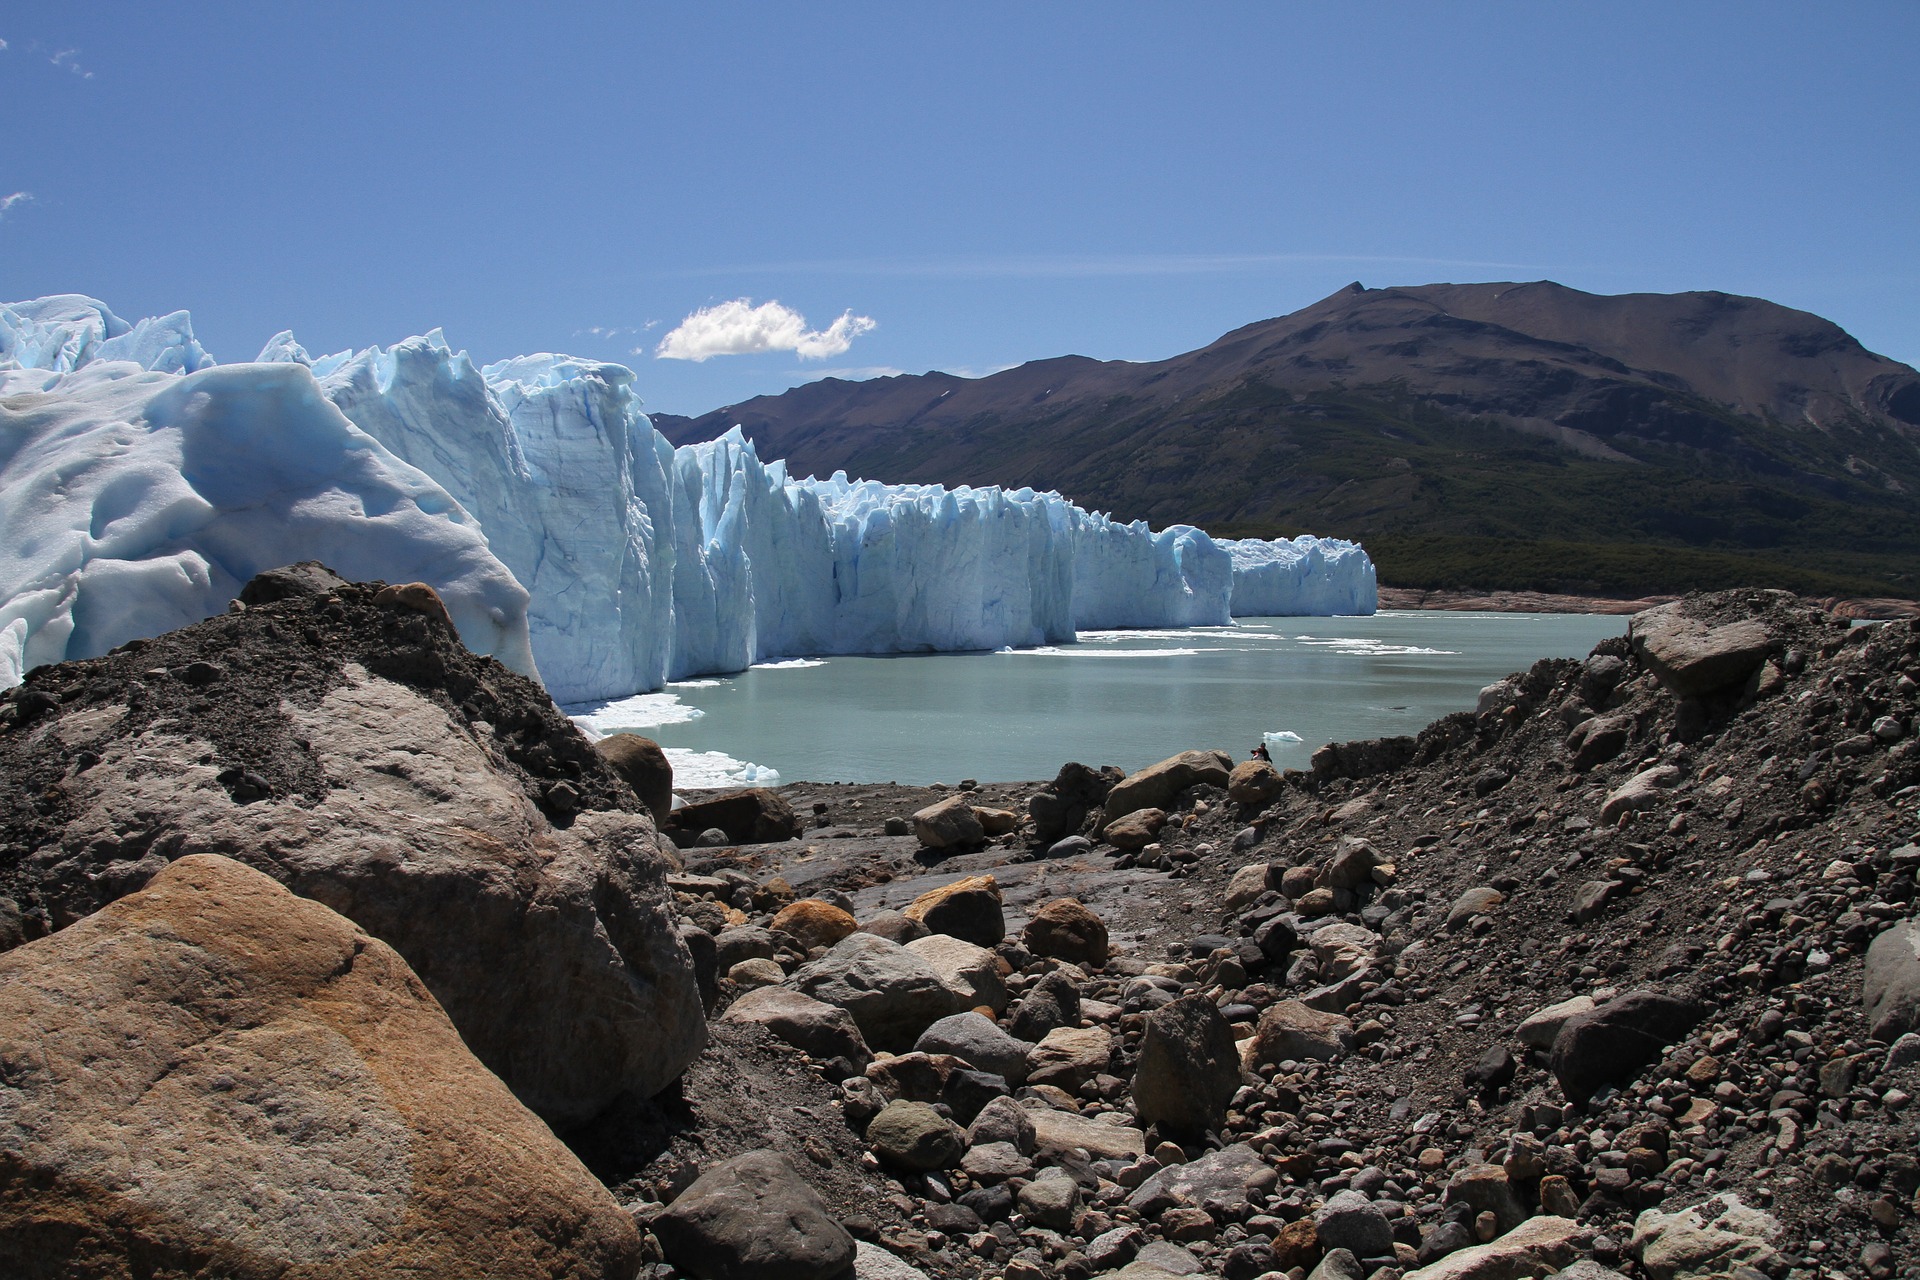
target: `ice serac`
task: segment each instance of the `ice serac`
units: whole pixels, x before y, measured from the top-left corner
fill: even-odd
[[[294,364],[214,366],[194,338],[185,312],[130,325],[90,298],[66,296],[0,308],[0,687],[16,684],[33,665],[86,656],[221,612],[253,573],[301,559],[322,559],[350,577],[429,582],[439,589],[468,646],[533,675],[525,625],[526,593],[489,550],[478,525],[433,478],[396,458],[326,401],[307,369]]]
[[[1333,615],[1372,615],[1376,610],[1378,597],[1375,567],[1358,543],[1303,535],[1291,540],[1223,540],[1218,543],[1232,559],[1232,611],[1236,616]]]
[[[27,426],[1,442],[8,550],[0,561],[0,680],[16,683],[24,667],[188,622],[219,608],[254,567],[317,556],[352,576],[426,580],[441,590],[468,645],[540,676],[563,704],[622,697],[691,675],[737,671],[768,658],[834,654],[986,650],[1072,641],[1078,628],[1224,626],[1234,615],[1371,613],[1375,599],[1373,567],[1357,545],[1330,540],[1217,542],[1195,527],[1120,523],[1049,492],[790,477],[783,462],[762,460],[740,430],[674,451],[644,416],[627,367],[558,355],[530,355],[478,368],[436,331],[392,346],[313,357],[287,331],[273,336],[254,364],[213,368],[183,313],[129,325],[92,299],[66,295],[0,308],[0,370],[10,399],[2,412]]]

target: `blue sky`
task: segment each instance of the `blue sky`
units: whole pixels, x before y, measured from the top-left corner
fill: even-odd
[[[1755,294],[1831,317],[1875,351],[1920,363],[1920,96],[1920,4],[1151,4],[136,4],[112,0],[0,8],[0,298],[90,292],[129,318],[186,308],[216,357],[244,360],[283,327],[316,352],[389,343],[436,326],[481,361],[549,349],[631,364],[649,408],[694,413],[824,375],[938,369],[977,373],[1052,354],[1160,359],[1344,286],[1546,277],[1595,292],[1706,289]]]

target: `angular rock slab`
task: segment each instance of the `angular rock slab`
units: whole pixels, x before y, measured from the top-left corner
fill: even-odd
[[[1404,1280],[1525,1280],[1557,1274],[1577,1257],[1584,1234],[1580,1224],[1568,1218],[1539,1214],[1491,1242],[1459,1250],[1423,1268],[1406,1273]]]
[[[891,1052],[906,1051],[933,1022],[963,1009],[959,999],[930,965],[904,947],[872,934],[854,933],[834,946],[827,955],[792,974],[791,986],[818,1000],[847,1010],[870,1046]]]
[[[1242,1079],[1238,1049],[1229,1024],[1210,998],[1198,992],[1179,998],[1147,1015],[1133,1083],[1133,1094],[1140,1120],[1174,1134],[1198,1135],[1219,1127]]]
[[[505,1275],[538,1276],[631,1275],[641,1260],[638,1232],[604,1189],[471,1053],[434,999],[394,951],[322,905],[295,897],[268,877],[223,857],[200,855],[178,860],[141,889],[62,931],[0,957],[0,1150],[0,1272],[11,1276],[193,1274],[236,1278]]]
[[[1629,624],[1629,636],[1636,654],[1651,668],[1658,679],[1680,697],[1697,697],[1742,683],[1758,669],[1769,653],[1771,640],[1765,625],[1755,619],[1713,626],[1685,615],[1683,600],[1635,614]]]
[[[1583,1106],[1603,1086],[1625,1084],[1648,1064],[1656,1060],[1665,1047],[1684,1038],[1706,1013],[1702,1005],[1691,999],[1651,990],[1640,990],[1626,994],[1594,1010],[1568,1019],[1555,1037],[1549,1065],[1568,1101]]]

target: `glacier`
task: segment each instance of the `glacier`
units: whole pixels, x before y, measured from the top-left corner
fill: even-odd
[[[1359,545],[1335,539],[1215,540],[1191,525],[1153,530],[1081,509],[1057,493],[790,476],[783,461],[763,461],[739,430],[676,450],[650,426],[628,367],[549,353],[477,366],[436,331],[393,345],[312,357],[288,331],[273,336],[252,363],[218,366],[194,338],[186,311],[129,324],[95,300],[67,294],[0,307],[0,645],[0,688],[37,663],[82,656],[220,611],[253,571],[298,559],[324,559],[349,576],[428,581],[441,592],[467,645],[541,679],[563,705],[625,697],[673,681],[801,655],[982,650],[1069,643],[1079,630],[1224,625],[1234,616],[1374,612],[1375,569]]]

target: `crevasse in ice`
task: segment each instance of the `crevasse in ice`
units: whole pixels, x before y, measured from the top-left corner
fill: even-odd
[[[253,364],[214,367],[183,312],[130,325],[93,300],[70,295],[0,308],[0,493],[0,686],[37,663],[84,655],[219,611],[251,572],[296,559],[321,558],[350,576],[429,581],[441,591],[468,645],[542,679],[559,702],[583,702],[657,688],[666,681],[796,655],[991,649],[1071,641],[1076,629],[1226,624],[1233,615],[1373,612],[1374,568],[1357,544],[1326,539],[1216,541],[1189,525],[1154,531],[1083,510],[1051,492],[789,477],[783,462],[763,462],[739,431],[675,450],[647,422],[625,366],[540,354],[477,368],[436,331],[392,346],[314,358],[288,333],[276,334]]]

